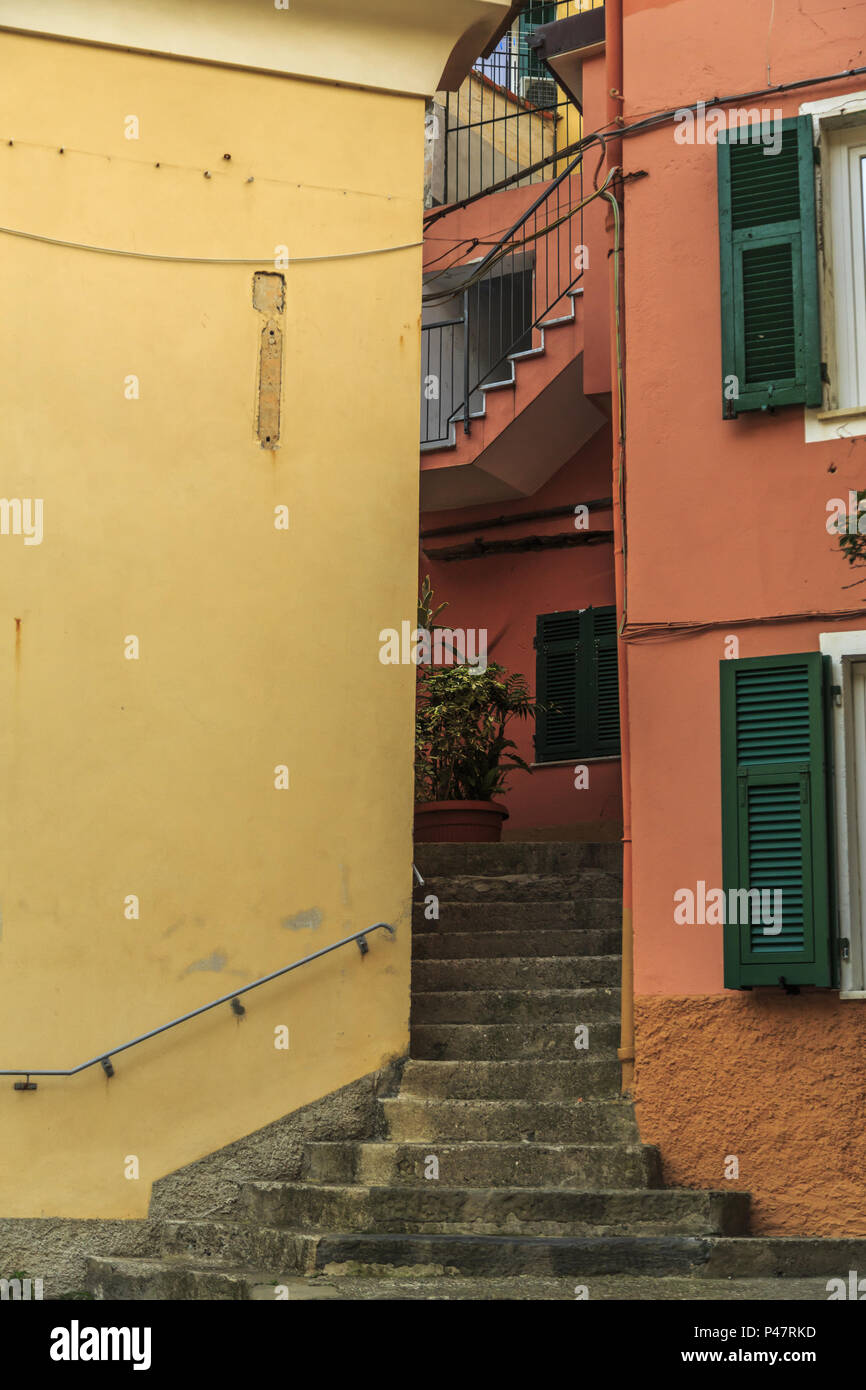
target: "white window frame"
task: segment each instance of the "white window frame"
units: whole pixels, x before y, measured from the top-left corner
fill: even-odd
[[[829,383],[824,386],[824,399],[821,408],[804,410],[806,442],[825,442],[866,434],[866,250],[862,183],[860,197],[852,197],[853,169],[866,181],[866,167],[854,163],[858,155],[866,159],[866,91],[800,105],[800,114],[811,116],[819,160],[816,171],[818,222],[818,249],[821,303],[822,357],[828,367]]]
[[[840,998],[866,998],[866,863],[860,864],[858,824],[854,770],[853,669],[855,663],[866,663],[866,629],[819,634],[820,651],[831,658],[832,684],[838,689],[832,708],[835,837],[836,902],[838,914],[838,937],[849,941],[849,959],[840,961]]]

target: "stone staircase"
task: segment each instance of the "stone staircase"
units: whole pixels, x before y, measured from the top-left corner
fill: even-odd
[[[91,1257],[87,1263],[88,1288],[97,1299],[136,1299],[826,1299],[826,1280],[866,1266],[866,1242],[748,1238],[749,1194],[737,1191],[675,1190],[662,1187],[659,1153],[640,1141],[632,1106],[618,1091],[620,851],[618,844],[513,844],[420,846],[417,859],[426,884],[415,893],[411,1051],[395,1094],[381,1097],[376,1132],[354,1141],[307,1143],[302,1181],[250,1181],[242,1187],[242,1211],[222,1219],[155,1221],[151,1258]]]

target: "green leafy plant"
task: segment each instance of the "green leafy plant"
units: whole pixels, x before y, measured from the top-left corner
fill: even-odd
[[[506,673],[502,666],[490,663],[484,671],[465,664],[447,667],[428,667],[419,673],[416,709],[416,797],[418,801],[491,800],[504,792],[509,775],[516,770],[531,771],[527,763],[515,752],[516,744],[508,736],[509,724],[515,719],[528,719],[540,707],[529,696],[525,676]]]
[[[433,593],[430,576],[426,575],[422,582],[418,600],[417,619],[417,628],[432,632],[436,625],[435,620],[439,613],[448,606],[446,601],[433,608]]]
[[[866,497],[866,490],[858,490],[856,495],[857,499],[857,510],[853,535],[850,530],[851,524],[850,519],[846,517],[847,525],[845,530],[839,537],[839,545],[851,566],[858,566],[866,563],[866,534],[861,534],[859,529],[860,521],[860,509],[859,505]]]

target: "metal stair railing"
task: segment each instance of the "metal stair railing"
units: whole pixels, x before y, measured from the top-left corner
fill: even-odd
[[[215,999],[164,1024],[117,1046],[96,1054],[92,1058],[69,1069],[48,1069],[30,1068],[0,1069],[0,1076],[23,1076],[26,1080],[14,1082],[13,1090],[32,1091],[37,1089],[37,1085],[29,1079],[33,1076],[70,1077],[100,1063],[108,1077],[114,1075],[112,1057],[225,1003],[230,1003],[234,1015],[240,1018],[246,1011],[239,1001],[240,996],[352,942],[357,942],[362,957],[370,951],[365,937],[381,928],[394,937],[396,929],[386,922],[378,922],[322,949]]]

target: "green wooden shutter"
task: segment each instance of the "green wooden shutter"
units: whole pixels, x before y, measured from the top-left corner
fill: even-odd
[[[620,750],[618,671],[616,609],[612,607],[585,610],[584,618],[587,624],[591,623],[592,661],[589,712],[591,717],[590,740],[595,756],[616,755]]]
[[[570,611],[538,616],[535,642],[537,654],[536,697],[541,704],[548,706],[547,712],[539,711],[536,722],[535,748],[537,761],[563,760],[574,756],[579,737],[578,716],[578,672],[580,653],[580,612]]]
[[[617,651],[616,610],[612,606],[538,616],[535,642],[537,653],[536,699],[549,708],[537,716],[535,745],[537,761],[552,761],[618,754],[620,750]]]
[[[739,128],[719,133],[717,152],[721,268],[723,415],[730,419],[742,412],[793,404],[822,405],[813,145],[811,118],[804,116],[781,121],[781,149],[775,154],[769,144],[750,142],[759,129],[768,142],[772,139],[773,125]]]
[[[829,854],[824,658],[818,653],[721,661],[722,843],[726,910],[724,984],[729,988],[780,984],[831,986],[834,982],[835,963],[831,948],[831,893]],[[766,922],[753,912],[740,910],[731,922],[731,892],[766,889],[772,906],[774,890],[781,890],[781,932],[765,932]]]

